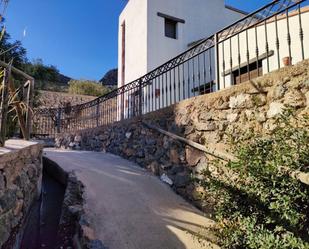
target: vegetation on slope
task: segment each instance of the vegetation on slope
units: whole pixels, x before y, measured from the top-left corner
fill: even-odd
[[[277,120],[277,127],[271,136],[264,137],[260,134],[250,134],[250,139],[244,138],[232,142],[237,160],[224,165],[216,161],[211,162],[208,169],[204,173],[204,178],[200,183],[215,201],[215,215],[217,220],[216,233],[218,237],[218,242],[222,248],[245,249],[304,249],[309,248],[309,187],[289,175],[291,171],[299,170],[305,172],[309,172],[309,134],[308,130],[309,120],[308,116],[297,117],[289,110]]]
[[[62,75],[56,67],[51,65],[50,66],[46,65],[44,65],[43,61],[41,59],[37,59],[32,62],[27,62],[23,65],[23,69],[26,73],[30,75],[36,79],[35,85],[37,89],[41,90],[60,91],[67,91],[68,86],[68,82],[72,79],[68,77],[63,75]]]
[[[100,84],[95,81],[83,80],[71,80],[69,83],[69,93],[74,94],[86,95],[93,96],[100,96],[106,94],[110,91],[110,89]]]

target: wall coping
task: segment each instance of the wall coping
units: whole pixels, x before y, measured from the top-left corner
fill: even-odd
[[[22,139],[10,139],[5,142],[5,146],[4,147],[0,147],[0,160],[1,158],[1,157],[7,154],[16,152],[17,151],[39,144],[38,142],[21,140]]]

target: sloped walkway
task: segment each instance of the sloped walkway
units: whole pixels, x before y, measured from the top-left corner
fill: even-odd
[[[74,170],[79,178],[84,184],[86,188],[86,208],[90,219],[96,232],[97,237],[102,240],[103,244],[110,249],[188,249],[213,248],[209,244],[203,247],[197,240],[193,234],[200,233],[205,237],[209,236],[202,227],[212,225],[212,221],[204,217],[202,213],[178,196],[166,185],[133,163],[114,155],[95,152],[73,151],[67,151],[48,149],[45,152],[45,156],[59,164],[63,168],[68,171]]]

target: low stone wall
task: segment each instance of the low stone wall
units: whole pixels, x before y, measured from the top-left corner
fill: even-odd
[[[8,140],[6,144],[5,148],[0,148],[0,248],[20,248],[19,244],[22,237],[23,227],[25,224],[28,213],[34,201],[38,198],[41,191],[42,167],[42,145],[32,142],[27,142],[19,140]]]
[[[189,99],[165,109],[143,116],[142,121],[149,123],[203,145],[214,151],[227,149],[230,136],[238,138],[249,131],[254,132],[271,133],[276,126],[275,118],[287,107],[295,108],[298,113],[309,113],[309,61],[307,60],[294,66],[284,68],[262,77],[218,92]],[[200,202],[202,190],[191,181],[191,175],[197,175],[207,165],[205,153],[185,145],[146,127],[142,124],[141,120],[134,119],[116,123],[105,127],[77,132],[73,134],[61,134],[56,139],[56,146],[67,149],[105,151],[113,153],[136,162],[143,167],[147,168],[163,179],[169,178],[171,184],[176,191],[202,208],[206,209],[207,205]]]
[[[57,234],[55,249],[69,248],[98,249],[103,249],[105,248],[100,240],[96,239],[94,231],[92,228],[85,211],[84,185],[77,178],[74,172],[67,172],[55,162],[46,157],[43,157],[43,162],[44,168],[54,179],[58,181],[66,187],[61,213]]]

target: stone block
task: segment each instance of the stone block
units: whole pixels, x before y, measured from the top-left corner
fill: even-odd
[[[172,148],[169,152],[169,154],[170,162],[174,164],[178,164],[180,162],[179,157],[178,150],[174,148]]]
[[[237,109],[252,108],[253,106],[252,100],[251,99],[251,95],[247,94],[244,94],[242,93],[236,96],[231,97],[229,103],[229,107],[233,109]]]
[[[125,148],[127,149],[124,149],[123,153],[128,157],[130,157],[134,155],[135,154],[135,150],[134,150],[130,148]]]
[[[254,107],[260,107],[266,105],[267,101],[266,95],[264,94],[255,94],[251,96],[251,97]]]
[[[306,101],[307,109],[309,106],[309,91],[305,93]],[[1,170],[1,165],[0,168]]]
[[[255,114],[255,119],[260,123],[262,123],[266,121],[266,116],[265,112],[261,111],[257,111]]]
[[[15,216],[21,215],[22,210],[24,202],[23,200],[18,200],[16,203],[16,205],[13,213],[14,213]]]
[[[180,165],[174,165],[176,166],[172,166],[172,168],[167,172],[171,175],[176,175],[176,174],[184,172],[185,168],[184,166]]]
[[[237,113],[232,113],[227,115],[227,120],[229,123],[233,123],[238,121],[239,117],[239,114]]]
[[[95,237],[95,235],[94,230],[88,226],[84,225],[82,225],[81,228],[83,237],[87,240],[89,241],[97,239]]]
[[[201,151],[188,146],[187,146],[185,150],[186,150],[186,160],[189,166],[196,166],[204,157],[205,159],[205,153]]]
[[[169,149],[170,145],[170,141],[168,137],[166,136],[164,136],[163,141],[163,148],[165,149]]]
[[[287,92],[284,99],[284,104],[287,106],[289,106],[297,108],[304,107],[306,104],[306,98],[304,94],[300,91],[295,89],[292,89]]]
[[[130,139],[132,135],[132,132],[126,132],[125,135],[127,139]]]
[[[286,91],[287,90],[286,87],[281,84],[280,84],[278,85],[277,85],[272,88],[268,91],[267,98],[268,101],[272,101],[277,100],[283,98]]]
[[[80,135],[76,135],[74,138],[74,142],[78,142],[78,143],[82,141],[82,136]]]
[[[17,192],[16,189],[7,189],[0,197],[0,207],[2,211],[2,212],[6,212],[14,207],[16,202],[17,197],[16,192]]]
[[[270,104],[269,108],[267,112],[267,117],[269,118],[273,118],[279,115],[280,114],[282,114],[284,109],[284,104],[279,102],[274,102],[270,103]]]
[[[186,187],[189,182],[190,182],[190,178],[188,174],[184,172],[182,173],[176,174],[174,182],[174,186],[177,188],[179,188]]]
[[[0,191],[3,191],[5,189],[6,185],[6,182],[5,177],[0,171]]]
[[[309,89],[309,76],[308,79],[303,80],[302,85],[303,88],[308,89]]]
[[[216,128],[216,124],[213,122],[203,122],[205,123],[197,122],[199,123],[195,123],[195,126],[196,130],[201,131],[214,131]]]
[[[229,103],[226,99],[220,98],[214,102],[213,107],[214,109],[219,110],[225,110],[229,109]]]
[[[148,166],[147,168],[155,175],[158,176],[160,175],[160,164],[159,166],[158,162],[154,161],[149,165]]]
[[[204,121],[210,121],[214,119],[214,113],[215,112],[211,111],[205,110],[207,111],[202,111],[199,115],[199,120]]]
[[[8,239],[10,235],[11,228],[11,224],[10,219],[11,221],[11,216],[12,216],[10,212],[8,212],[4,214],[0,214],[0,246],[2,246]]]

